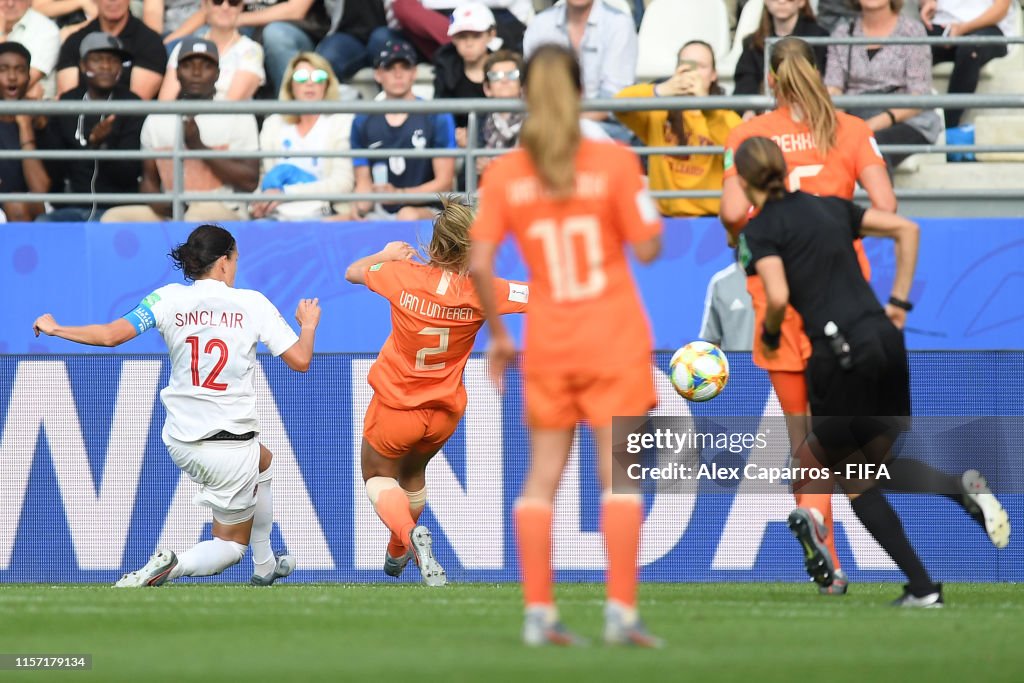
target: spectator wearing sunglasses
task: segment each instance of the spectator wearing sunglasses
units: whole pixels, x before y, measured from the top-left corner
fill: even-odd
[[[439,48],[433,60],[435,70],[434,99],[457,98],[484,98],[485,64],[496,36],[495,18],[491,10],[479,2],[469,2],[459,6],[453,13],[447,31],[452,42]],[[454,114],[456,141],[459,147],[466,147],[467,114]]]
[[[318,200],[300,200],[301,195],[316,193],[347,193],[352,191],[354,184],[352,163],[350,158],[285,156],[263,159],[263,177],[260,191],[281,194],[282,200],[255,203],[251,207],[252,217],[282,220],[313,220],[330,216],[337,221],[350,218],[350,206],[346,203],[334,203]],[[301,152],[344,150],[350,148],[352,114],[311,114],[291,115],[273,114],[265,120],[260,135],[260,147],[262,151]],[[289,62],[279,96],[282,101],[316,102],[338,98],[338,81],[326,58],[312,52],[304,52],[297,55]]]
[[[435,213],[440,203],[426,204],[404,200],[402,195],[411,193],[435,195],[453,191],[455,163],[452,157],[421,158],[396,154],[387,159],[356,158],[353,162],[357,193],[375,192],[395,194],[394,201],[382,202],[378,211],[371,202],[356,202],[355,217],[365,217],[372,212],[375,218],[391,218],[401,220],[430,219]],[[353,149],[450,149],[455,147],[453,119],[450,114],[401,113],[361,115],[355,116],[350,143]],[[413,100],[412,86],[416,75],[416,51],[407,41],[400,40],[388,42],[375,61],[375,79],[381,86],[386,100]]]
[[[264,51],[260,44],[239,32],[237,27],[243,7],[243,0],[201,0],[207,25],[195,34],[216,43],[220,57],[220,75],[216,83],[216,100],[250,100],[266,79],[264,68]],[[181,42],[170,53],[167,70],[159,95],[160,100],[177,100],[180,87],[176,74]]]
[[[521,77],[524,67],[522,56],[518,53],[508,50],[498,50],[487,57],[484,65],[485,79],[483,86],[485,96],[489,98],[504,99],[520,99],[522,95]],[[480,146],[486,149],[507,149],[515,147],[518,143],[520,130],[525,116],[525,112],[492,112],[485,117],[480,128]],[[477,157],[476,164],[478,174],[482,174],[493,159],[492,157]]]

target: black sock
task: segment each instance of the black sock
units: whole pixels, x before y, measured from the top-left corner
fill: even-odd
[[[908,458],[898,458],[887,464],[889,479],[880,479],[879,484],[887,490],[900,492],[940,494],[963,506],[962,485],[959,478],[936,469],[922,461]]]
[[[880,545],[889,555],[908,578],[910,591],[918,597],[932,593],[936,588],[921,561],[906,536],[901,522],[889,503],[876,486],[852,501],[852,507],[859,520]]]

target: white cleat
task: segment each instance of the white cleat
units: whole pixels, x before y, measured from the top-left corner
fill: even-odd
[[[257,586],[270,586],[278,579],[289,576],[295,570],[295,562],[293,556],[286,554],[280,554],[275,556],[276,561],[274,569],[269,576],[262,576],[255,574],[250,578],[250,585]]]
[[[136,571],[124,574],[113,586],[119,588],[138,588],[159,586],[166,582],[170,573],[178,563],[177,558],[173,551],[166,549],[158,549],[151,557],[143,567]]]
[[[610,603],[605,605],[605,617],[604,640],[607,645],[621,645],[655,649],[663,647],[663,640],[649,633],[643,622],[636,615],[635,610],[628,610],[620,605]]]
[[[1001,549],[1008,545],[1011,531],[1008,514],[989,488],[986,479],[976,470],[968,470],[963,473],[961,480],[963,491],[963,503],[966,510],[983,528],[995,547]]]
[[[522,636],[524,644],[531,647],[555,646],[562,647],[583,647],[590,645],[588,641],[569,630],[558,618],[551,608],[543,607],[529,607],[526,611]]]
[[[916,596],[910,591],[909,586],[904,586],[904,590],[902,595],[890,604],[895,607],[906,608],[930,608],[932,609],[944,607],[944,599],[942,593],[942,584],[936,584],[934,592],[921,596]]]
[[[429,529],[422,525],[418,525],[411,531],[411,539],[412,549],[424,581],[428,586],[437,587],[446,585],[447,581],[445,571],[433,555],[431,534]]]

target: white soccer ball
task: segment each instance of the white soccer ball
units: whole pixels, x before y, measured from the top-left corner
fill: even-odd
[[[676,391],[687,400],[698,402],[710,400],[719,394],[727,384],[729,376],[729,366],[727,358],[723,351],[715,345],[704,341],[694,341],[677,350],[670,359],[670,379]]]

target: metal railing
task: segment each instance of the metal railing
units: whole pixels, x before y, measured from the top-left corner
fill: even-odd
[[[468,117],[466,149],[419,149],[328,150],[315,152],[273,151],[186,150],[180,125],[173,149],[164,151],[58,150],[0,150],[0,159],[64,159],[81,160],[172,159],[174,186],[162,193],[0,193],[0,201],[47,202],[54,204],[130,204],[171,202],[173,219],[182,220],[186,203],[196,201],[243,202],[281,200],[281,195],[262,192],[188,192],[184,190],[184,163],[185,159],[302,157],[386,159],[394,155],[410,158],[463,158],[466,181],[465,194],[473,198],[477,188],[476,158],[497,156],[508,150],[486,150],[477,145],[481,114],[524,110],[523,101],[490,99],[450,99],[438,100],[324,101],[320,102],[246,101],[21,101],[0,103],[0,115],[129,115],[164,114],[187,115],[227,114],[306,114],[465,113]],[[774,98],[766,95],[741,96],[673,97],[587,100],[583,104],[584,111],[737,110],[765,110],[775,106]],[[1024,108],[1024,94],[976,95],[885,95],[838,96],[833,99],[837,107],[982,108]],[[938,188],[931,190],[899,190],[897,196],[903,198],[1020,198],[1020,190],[962,190]],[[1024,145],[936,145],[881,145],[883,151],[907,153],[924,152],[1024,152]],[[293,199],[338,202],[365,201],[377,202],[395,199],[391,193],[350,193],[294,194]],[[722,154],[722,146],[634,147],[641,156],[660,154]],[[654,198],[712,198],[720,196],[721,190],[653,191]],[[427,202],[437,199],[433,193],[403,193],[402,200],[408,203]],[[949,42],[954,39],[907,39],[890,42]],[[995,38],[1005,42],[1024,42],[1024,38]],[[865,38],[837,39],[860,45]],[[888,39],[866,39],[875,45]],[[811,43],[828,42],[824,39],[807,39]]]

